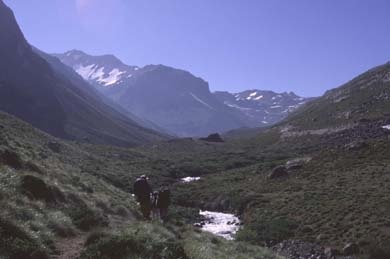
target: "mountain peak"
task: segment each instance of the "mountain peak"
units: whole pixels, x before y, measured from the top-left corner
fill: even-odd
[[[122,66],[124,65],[117,57],[111,54],[106,54],[94,56],[88,54],[80,50],[74,49],[61,54],[53,54],[56,56],[60,56],[67,57],[71,59],[78,60],[92,59],[103,60],[104,62],[108,62],[114,64]]]
[[[2,0],[0,0],[0,33],[1,37],[0,46],[0,51],[6,50],[2,54],[1,52],[2,59],[6,57],[3,55],[18,57],[22,56],[31,49],[17,23],[13,11],[7,6],[5,4]]]
[[[226,105],[232,108],[244,113],[253,120],[254,124],[258,126],[270,125],[278,122],[284,118],[290,113],[294,111],[312,98],[305,98],[297,96],[294,92],[289,92],[278,93],[268,90],[263,90],[253,89],[236,93],[222,92],[216,92],[214,93],[217,98]]]
[[[126,82],[134,76],[139,69],[137,66],[130,66],[126,65],[113,55],[108,54],[96,56],[91,55],[79,50],[73,50],[60,54],[53,54],[65,64],[71,67],[82,77],[100,90],[117,86],[124,82]]]

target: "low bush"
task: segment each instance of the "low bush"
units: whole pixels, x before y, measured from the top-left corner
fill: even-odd
[[[279,218],[270,220],[257,219],[245,225],[245,227],[241,228],[237,234],[237,239],[241,241],[245,241],[257,243],[259,242],[269,244],[267,245],[272,245],[284,240],[291,238],[294,234],[294,230],[297,228],[297,224],[290,220],[283,218]]]
[[[65,197],[63,193],[57,187],[48,185],[40,178],[33,175],[24,175],[21,180],[21,188],[23,193],[32,199],[43,200],[50,203],[65,202]]]
[[[132,228],[120,233],[113,233],[109,234],[104,232],[95,232],[88,237],[85,249],[79,258],[98,258],[115,259],[130,258],[157,259],[161,258],[172,259],[188,259],[180,242],[163,231],[158,227],[152,225],[146,224],[142,226],[135,226]]]
[[[0,218],[0,257],[5,256],[12,259],[45,259],[49,257],[46,251],[41,246],[19,227],[11,222]]]
[[[73,224],[82,230],[87,231],[95,227],[104,226],[108,226],[108,220],[106,216],[101,213],[90,208],[86,206],[82,206],[84,207],[80,207],[69,209],[69,215],[72,220]]]
[[[370,243],[367,249],[367,259],[389,259],[390,257],[390,241],[388,240],[380,242],[374,241]]]

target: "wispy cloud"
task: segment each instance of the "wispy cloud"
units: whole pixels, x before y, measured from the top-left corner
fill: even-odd
[[[103,0],[75,0],[75,6],[77,14],[82,25],[87,31],[97,32],[108,29],[111,30],[115,30],[115,27],[119,25],[122,21],[124,12],[123,10],[125,5],[123,0],[109,0],[111,1]]]
[[[94,4],[92,3],[95,1],[91,0],[76,0],[75,3],[77,12],[80,14],[84,13],[83,12],[87,11],[88,7],[89,7]]]

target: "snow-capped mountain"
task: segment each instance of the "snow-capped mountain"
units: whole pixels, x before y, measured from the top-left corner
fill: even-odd
[[[53,54],[57,57],[65,64],[73,68],[80,76],[102,90],[114,87],[124,83],[129,79],[136,75],[140,67],[125,65],[118,59],[112,55],[92,56],[78,50],[72,50],[62,54]]]
[[[207,82],[186,71],[162,65],[150,65],[143,67],[127,65],[112,55],[92,56],[76,49],[65,53],[56,55],[64,64],[68,65],[105,95],[130,112],[143,119],[152,122],[168,132],[181,136],[203,136],[215,132],[222,132],[243,127],[258,127],[271,125],[283,119],[291,112],[295,110],[310,99],[297,96],[293,93],[276,93],[271,91],[249,90],[234,94],[226,92],[219,92],[211,93]]]
[[[221,91],[213,93],[222,103],[243,113],[257,126],[263,126],[275,124],[285,118],[290,113],[294,111],[313,98],[306,98],[298,96],[292,92],[276,93],[272,91],[256,90],[247,90],[242,92],[236,93],[223,92]]]
[[[162,65],[149,65],[144,67],[130,66],[124,64],[112,55],[93,56],[74,50],[65,53],[56,55],[62,62],[71,67],[79,74],[103,93],[127,110],[139,117],[152,122],[162,128],[179,136],[202,136],[217,132],[222,132],[237,128],[251,126],[244,115],[218,101],[216,97],[211,93],[207,82],[186,71]]]

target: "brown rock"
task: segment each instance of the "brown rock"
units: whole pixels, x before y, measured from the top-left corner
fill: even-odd
[[[347,255],[351,255],[358,254],[359,253],[359,249],[360,250],[358,245],[354,243],[349,243],[345,245],[343,249],[343,254],[349,256]]]
[[[274,179],[287,177],[288,176],[288,172],[286,167],[284,166],[277,166],[277,168],[276,166],[268,176],[269,179]]]

